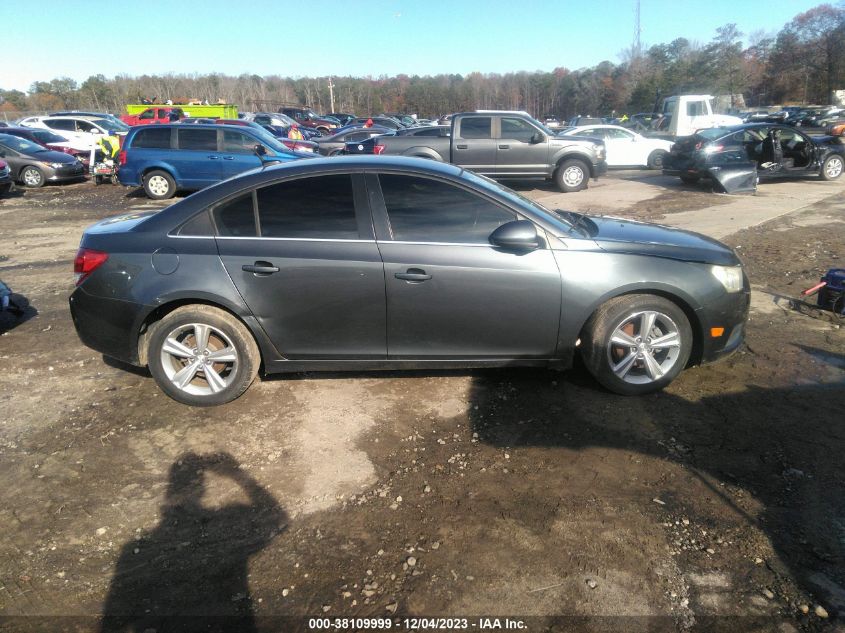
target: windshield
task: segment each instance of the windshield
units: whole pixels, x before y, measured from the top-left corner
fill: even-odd
[[[115,133],[124,132],[128,132],[129,128],[130,127],[122,122],[118,122],[108,119],[96,119],[92,121],[92,123],[101,127],[111,132]]]
[[[43,143],[63,143],[67,142],[66,139],[54,133],[47,130],[39,129],[32,129],[32,135],[39,141]]]
[[[560,228],[562,232],[569,232],[573,227],[572,223],[567,218],[549,210],[549,209],[537,202],[487,177],[463,169],[461,176],[466,179],[482,186],[485,188],[495,190],[497,194],[508,199],[520,206],[529,208],[548,222]]]
[[[261,141],[268,147],[279,153],[287,154],[291,153],[291,150],[285,146],[282,142],[268,131],[262,128],[258,129],[250,128]]]
[[[26,139],[5,134],[0,134],[0,143],[11,149],[27,154],[31,154],[49,151],[43,147]]]

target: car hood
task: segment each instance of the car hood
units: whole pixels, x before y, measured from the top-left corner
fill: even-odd
[[[31,157],[43,162],[54,163],[70,164],[78,162],[76,158],[64,152],[53,150],[46,150],[48,151],[39,152],[32,154],[27,154],[27,156]]]
[[[609,252],[653,256],[692,262],[706,263],[720,265],[739,265],[740,261],[731,248],[712,238],[696,233],[661,225],[632,221],[627,219],[604,216],[600,217],[585,216],[587,220],[581,222],[592,239],[602,250]]]
[[[822,146],[841,146],[845,144],[840,136],[829,136],[821,136],[811,137],[815,144]]]

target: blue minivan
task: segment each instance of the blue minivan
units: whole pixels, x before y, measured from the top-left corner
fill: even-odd
[[[269,133],[248,127],[215,124],[199,125],[162,124],[132,127],[125,139],[118,157],[118,179],[125,186],[142,186],[147,196],[153,199],[169,199],[179,190],[198,190],[262,165],[313,157],[313,155],[291,151]]]

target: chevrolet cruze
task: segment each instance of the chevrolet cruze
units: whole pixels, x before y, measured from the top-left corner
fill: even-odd
[[[664,388],[688,365],[712,361],[737,349],[743,339],[749,300],[749,283],[734,252],[720,242],[694,233],[621,219],[549,210],[499,184],[455,166],[402,157],[347,157],[294,162],[253,171],[209,187],[157,213],[109,218],[85,230],[75,262],[76,288],[70,298],[71,315],[82,342],[107,356],[147,368],[164,393],[183,403],[202,406],[223,404],[243,394],[258,373],[507,366],[570,367],[577,352],[599,382],[613,392],[635,396]]]

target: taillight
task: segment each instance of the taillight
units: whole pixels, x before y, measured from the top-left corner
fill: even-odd
[[[76,284],[77,286],[95,270],[108,260],[109,254],[104,252],[86,248],[80,248],[77,253],[74,262],[74,272],[76,276]]]
[[[297,144],[293,141],[285,139],[280,139],[283,144],[286,147],[290,149],[295,149]]]
[[[126,150],[121,150],[118,155],[118,160],[119,166],[122,166],[126,164],[127,160],[127,154]]]
[[[381,155],[384,151],[385,150],[385,146],[384,146],[376,144],[373,147],[373,154],[377,155]]]

